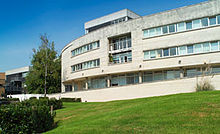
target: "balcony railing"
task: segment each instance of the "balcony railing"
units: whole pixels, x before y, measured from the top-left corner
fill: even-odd
[[[114,43],[111,43],[110,46],[110,51],[109,49],[110,53],[114,53],[126,51],[130,50],[132,46],[130,37],[129,39],[118,41]]]

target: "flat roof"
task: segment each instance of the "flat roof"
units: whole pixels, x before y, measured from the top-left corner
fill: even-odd
[[[128,9],[124,9],[119,11],[118,11],[111,14],[109,14],[105,16],[100,17],[90,21],[86,22],[84,26],[85,28],[86,29],[99,25],[103,24],[107,22],[108,22],[124,17],[128,16],[128,17],[132,18],[136,18],[140,17],[140,16]]]
[[[19,73],[28,72],[30,67],[28,66],[20,68],[19,68],[6,71],[5,74],[6,75],[18,74]]]

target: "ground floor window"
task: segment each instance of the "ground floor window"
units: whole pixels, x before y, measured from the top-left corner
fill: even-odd
[[[71,92],[72,90],[72,85],[65,85],[65,92]]]
[[[93,78],[89,80],[88,81],[88,89],[92,89],[105,88],[107,87],[107,78],[105,77],[101,77],[97,78]]]
[[[111,77],[111,86],[121,86],[131,84],[135,84],[139,82],[139,78],[138,73],[127,73],[129,74],[125,74],[113,75]]]

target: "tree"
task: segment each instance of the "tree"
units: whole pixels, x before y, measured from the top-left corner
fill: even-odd
[[[41,35],[40,40],[41,40],[41,44],[37,50],[33,48],[33,56],[31,61],[31,65],[29,73],[27,74],[26,81],[27,89],[29,93],[36,93],[41,94],[45,93],[45,85],[46,87],[46,93],[50,94],[51,93],[57,93],[61,91],[61,61],[60,57],[55,50],[55,46],[53,40],[51,43],[48,39],[47,35],[45,34],[46,35]]]

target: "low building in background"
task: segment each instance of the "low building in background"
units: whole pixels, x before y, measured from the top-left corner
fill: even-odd
[[[24,67],[20,68],[7,71],[6,70],[5,76],[6,74],[6,81],[5,92],[7,95],[14,94],[19,94],[26,93],[26,91],[25,86],[26,88],[25,82],[25,78],[27,74],[29,71],[29,65],[28,67]]]
[[[3,94],[5,93],[5,73],[0,73],[0,98],[2,95]]]

